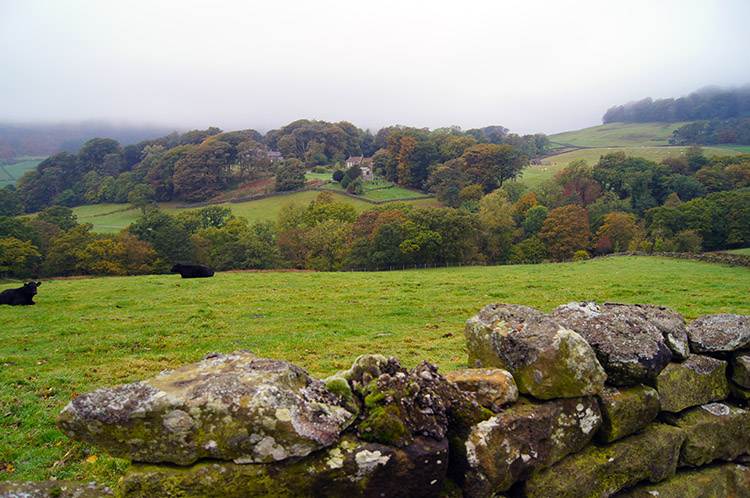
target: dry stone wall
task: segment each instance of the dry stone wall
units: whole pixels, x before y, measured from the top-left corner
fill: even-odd
[[[357,359],[349,369],[322,380],[285,361],[261,358],[248,351],[207,355],[202,361],[130,385],[101,389],[75,398],[58,416],[58,427],[73,439],[82,440],[133,462],[114,490],[91,483],[0,483],[0,498],[21,496],[218,497],[557,497],[655,497],[750,496],[750,316],[707,315],[688,324],[678,312],[660,306],[585,302],[565,304],[546,314],[525,305],[489,304],[465,323],[469,368],[443,374],[427,361],[408,371],[394,358],[368,354]]]

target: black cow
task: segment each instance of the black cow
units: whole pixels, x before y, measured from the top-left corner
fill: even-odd
[[[41,282],[28,282],[19,288],[3,290],[0,294],[0,304],[15,305],[34,305],[33,297],[37,294],[37,289],[41,284]]]
[[[202,265],[196,265],[182,264],[178,263],[171,268],[171,272],[176,273],[180,273],[182,278],[200,278],[211,277],[214,275],[214,271],[209,267]]]

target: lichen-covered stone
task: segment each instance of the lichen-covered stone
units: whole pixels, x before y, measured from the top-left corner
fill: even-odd
[[[659,394],[661,409],[670,412],[678,412],[690,407],[709,403],[727,398],[729,394],[729,384],[726,374],[726,362],[711,357],[698,355],[692,355],[682,363],[670,363],[656,379],[654,385]]]
[[[662,333],[666,343],[673,355],[672,360],[684,360],[690,355],[689,342],[686,327],[686,321],[683,315],[675,310],[661,306],[645,304],[635,304],[605,303],[601,306],[606,310],[616,311],[621,314],[632,314],[653,325]]]
[[[113,492],[106,486],[93,482],[59,481],[48,481],[0,482],[0,498],[102,498],[114,496]]]
[[[750,467],[733,463],[725,463],[719,465],[689,470],[679,470],[675,475],[657,483],[642,483],[616,494],[615,498],[716,498],[743,497],[750,496]]]
[[[750,389],[750,352],[743,351],[735,353],[732,357],[731,367],[732,374],[731,378],[733,382],[744,388]]]
[[[114,456],[145,462],[169,462],[186,466],[202,458],[219,458],[239,463],[276,461],[305,455],[335,443],[340,433],[351,420],[352,413],[343,407],[341,398],[327,390],[322,381],[313,378],[303,369],[285,361],[264,359],[245,350],[229,354],[209,354],[201,362],[162,373],[150,379],[123,386],[102,389],[76,397],[58,416],[58,426],[71,438],[87,442],[104,449]]]
[[[451,421],[453,410],[461,409],[474,411],[480,419],[484,417],[483,410],[476,402],[473,397],[447,382],[434,365],[424,362],[410,371],[403,368],[395,358],[389,358],[385,364],[380,363],[378,372],[364,370],[349,375],[352,388],[362,399],[362,410],[356,426],[359,435],[363,440],[401,447],[411,444],[415,436],[419,435],[440,440],[446,438]],[[377,377],[373,377],[372,373],[377,373]]]
[[[512,484],[527,477],[535,471],[553,464],[570,453],[578,451],[589,442],[601,423],[598,404],[593,397],[551,400],[544,403],[525,399],[476,426],[465,442],[468,466],[461,482],[466,497],[482,497],[508,490]]]
[[[606,386],[598,396],[599,403],[603,421],[602,425],[596,435],[597,442],[609,443],[639,431],[650,423],[657,417],[660,407],[658,392],[653,388],[643,385],[627,387],[620,387]]]
[[[750,400],[750,389],[740,386],[733,382],[729,382],[730,393],[730,397],[736,401],[743,402],[747,405]]]
[[[750,316],[733,314],[701,315],[688,325],[687,329],[691,350],[697,353],[730,352],[738,350],[750,345]]]
[[[493,304],[485,307],[476,315],[466,322],[465,331],[469,353],[469,363],[472,367],[477,361],[485,368],[498,367],[509,371],[515,379],[519,392],[543,399],[574,397],[593,395],[600,391],[606,379],[605,373],[588,343],[578,334],[560,325],[532,307],[504,304]]]
[[[582,335],[595,351],[597,358],[606,371],[608,385],[636,385],[642,383],[650,384],[653,380],[669,362],[673,355],[663,332],[656,324],[643,318],[647,315],[644,308],[637,308],[638,312],[631,313],[631,308],[623,305],[600,306],[593,302],[582,302],[563,305],[552,310],[550,316],[564,326]]]
[[[200,462],[188,467],[147,464],[133,464],[126,475],[121,479],[119,491],[121,498],[165,498],[292,497],[347,498],[358,497],[439,497],[444,484],[448,461],[448,441],[417,437],[412,444],[400,448],[362,441],[347,433],[336,445],[302,458],[273,463],[239,465],[229,462],[210,460]]]
[[[697,467],[708,464],[715,460],[732,460],[738,456],[747,453],[750,449],[750,412],[727,403],[712,403],[689,409],[675,415],[665,415],[665,420],[671,424],[683,429],[686,436],[680,455],[679,465]]]
[[[682,430],[668,425],[652,423],[641,432],[604,446],[589,445],[580,452],[569,455],[553,466],[549,467],[530,477],[524,484],[525,498],[575,498],[611,496],[620,490],[644,480],[655,482],[665,479],[675,473],[684,436]]]
[[[459,389],[474,393],[478,402],[483,406],[494,411],[499,411],[502,406],[517,401],[518,397],[518,390],[512,375],[504,369],[465,369],[445,373],[444,377],[449,381],[455,383]]]

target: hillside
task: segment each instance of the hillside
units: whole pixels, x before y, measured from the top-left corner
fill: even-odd
[[[233,216],[244,217],[251,223],[270,221],[275,221],[282,207],[289,202],[302,206],[308,206],[317,196],[319,191],[292,192],[282,195],[244,202],[215,204],[219,206],[231,209]],[[100,233],[117,233],[123,228],[134,222],[142,215],[141,211],[130,204],[99,204],[79,206],[73,209],[79,223],[93,223],[94,231]],[[358,214],[372,208],[374,204],[333,192],[336,201],[344,201],[353,206]],[[158,203],[161,210],[173,215],[196,208],[182,205],[174,203]],[[411,204],[422,207],[436,205],[436,201],[432,198],[425,196],[423,200],[405,201]]]
[[[566,167],[570,162],[581,159],[585,160],[591,165],[595,164],[603,155],[620,150],[631,156],[643,157],[649,160],[660,162],[666,158],[675,158],[683,156],[687,146],[676,146],[668,145],[674,131],[687,123],[610,123],[602,125],[550,135],[549,139],[553,148],[523,171],[520,181],[532,189]],[[747,147],[739,146],[714,146],[702,148],[705,157],[722,156],[731,156],[747,152]]]
[[[549,135],[550,142],[559,146],[590,147],[628,147],[661,146],[669,145],[669,139],[673,137],[673,132],[685,123],[611,123],[597,126]]]

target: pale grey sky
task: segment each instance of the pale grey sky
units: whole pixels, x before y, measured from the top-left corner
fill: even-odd
[[[225,130],[252,128],[265,132],[300,118],[350,122],[371,131],[394,124],[433,128],[455,124],[465,129],[499,124],[519,133],[551,133],[598,125],[606,108],[649,96],[653,98],[680,97],[709,84],[731,87],[750,83],[750,29],[750,0],[514,0],[381,0],[370,2],[351,0],[211,0],[0,0],[0,121],[70,121],[104,119],[135,124],[152,123],[185,129],[218,126]]]

